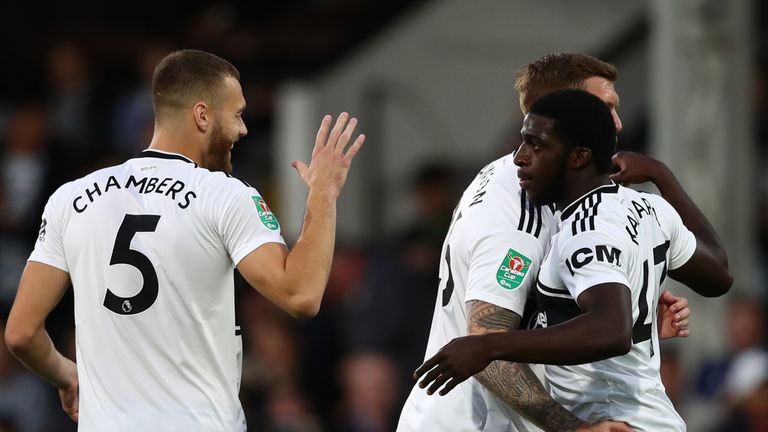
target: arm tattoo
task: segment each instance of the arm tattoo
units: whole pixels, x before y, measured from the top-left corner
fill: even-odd
[[[488,389],[517,412],[546,431],[572,431],[585,424],[551,398],[549,394],[527,364],[522,364],[503,361],[494,361],[484,371],[477,374],[475,378]],[[469,314],[469,334],[481,334],[504,331],[516,331],[521,319],[516,313],[489,303],[474,300],[468,302]]]

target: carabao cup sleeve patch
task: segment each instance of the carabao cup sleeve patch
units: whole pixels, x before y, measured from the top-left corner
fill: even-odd
[[[262,197],[258,196],[252,196],[258,215],[261,221],[268,229],[273,230],[278,230],[280,226],[278,221]]]
[[[513,290],[519,287],[530,269],[531,263],[531,259],[520,253],[510,248],[504,257],[496,273],[496,279],[500,286],[508,290]]]

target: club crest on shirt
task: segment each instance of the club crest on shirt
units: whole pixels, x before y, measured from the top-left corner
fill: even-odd
[[[501,287],[510,290],[518,288],[524,279],[530,268],[531,264],[531,259],[513,249],[509,249],[497,270],[496,277],[497,281]]]
[[[259,218],[266,227],[271,230],[275,230],[279,229],[279,223],[278,221],[262,197],[258,196],[252,196]]]

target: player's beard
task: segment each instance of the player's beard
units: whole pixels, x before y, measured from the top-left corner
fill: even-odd
[[[561,160],[553,163],[555,168],[549,171],[546,176],[540,175],[535,176],[532,182],[535,186],[536,191],[527,191],[529,198],[534,204],[539,205],[557,204],[562,200],[565,193],[567,178],[566,180],[567,159],[564,155]]]
[[[214,121],[213,127],[208,148],[208,164],[207,168],[211,171],[221,171],[230,174],[232,171],[231,156],[231,150],[234,140],[229,138],[220,122]]]

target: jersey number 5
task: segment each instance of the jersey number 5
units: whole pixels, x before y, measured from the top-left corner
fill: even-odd
[[[143,286],[137,294],[131,297],[121,297],[115,294],[108,288],[106,294],[103,305],[112,312],[122,315],[132,315],[140,313],[148,309],[156,301],[158,293],[158,280],[156,272],[150,260],[140,252],[130,249],[131,242],[136,232],[154,232],[160,219],[160,215],[136,215],[126,214],[117,234],[111,258],[110,265],[121,264],[128,264],[139,270],[143,278]]]

